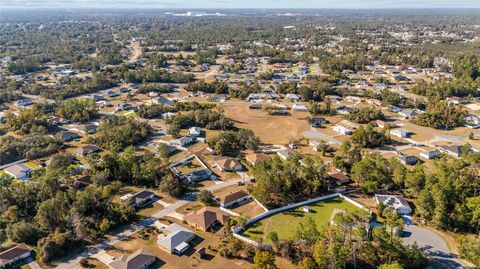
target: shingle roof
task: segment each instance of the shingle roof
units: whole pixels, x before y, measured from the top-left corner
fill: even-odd
[[[151,259],[156,259],[156,257],[150,254],[150,253],[143,249],[139,249],[139,250],[132,254],[131,256],[127,257],[124,255],[109,264],[112,268],[117,269],[134,269],[143,268],[143,266],[151,262],[153,260]]]
[[[227,216],[217,208],[211,207],[205,207],[196,212],[192,212],[189,214],[185,216],[185,219],[188,223],[193,224],[197,226],[203,228],[201,229],[206,230],[212,226],[217,221],[223,225],[228,219],[228,216]]]
[[[26,245],[24,244],[20,244],[15,246],[0,253],[0,266],[2,266],[10,262],[18,257],[23,255],[26,253],[30,252],[30,248]]]
[[[250,195],[244,191],[243,190],[239,190],[239,191],[229,193],[218,197],[221,203],[223,204],[227,204],[229,203]]]

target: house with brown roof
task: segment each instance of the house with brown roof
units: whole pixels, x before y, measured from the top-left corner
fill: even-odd
[[[348,183],[350,181],[350,177],[345,173],[338,169],[334,167],[331,167],[328,172],[330,185],[333,185],[340,186],[340,185]]]
[[[242,190],[237,190],[239,191],[231,192],[226,194],[220,195],[217,198],[221,206],[225,207],[229,207],[233,205],[238,204],[239,205],[251,200],[252,196],[246,192]]]
[[[140,269],[147,268],[155,262],[157,258],[153,255],[143,249],[140,249],[128,257],[125,255],[123,255],[108,264],[111,268],[116,269]]]
[[[29,247],[27,245],[23,244],[19,244],[15,246],[4,251],[0,253],[0,268],[6,268],[17,262],[27,258],[31,256],[31,251]]]
[[[255,153],[247,155],[246,154],[246,159],[250,164],[255,165],[264,161],[265,161],[269,160],[269,156],[263,153]]]
[[[220,171],[225,172],[235,172],[240,171],[244,168],[243,167],[240,162],[236,159],[235,158],[225,157],[227,158],[222,158],[215,161],[214,165],[220,169]]]
[[[207,231],[213,229],[217,224],[224,225],[228,221],[229,217],[225,214],[218,208],[212,207],[205,207],[195,212],[192,212],[185,216],[185,221],[191,226],[195,228],[203,231]]]

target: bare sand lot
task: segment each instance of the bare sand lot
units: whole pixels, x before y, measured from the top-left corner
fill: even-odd
[[[281,116],[269,115],[265,111],[259,110],[252,110],[248,108],[249,103],[231,103],[227,102],[221,104],[227,117],[235,122],[236,126],[242,128],[251,129],[260,138],[263,143],[276,144],[287,144],[291,138],[298,138],[302,137],[302,133],[310,129],[309,125],[306,118],[309,114],[306,112],[297,112],[289,111],[290,115]]]

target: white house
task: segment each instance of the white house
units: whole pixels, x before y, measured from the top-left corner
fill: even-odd
[[[165,228],[164,233],[159,235],[157,241],[157,245],[162,249],[172,254],[174,253],[180,255],[190,248],[189,242],[195,238],[195,233],[184,227],[175,223],[169,224],[169,226]]]
[[[189,130],[189,136],[192,137],[196,137],[200,136],[201,132],[201,131],[200,127],[191,127]]]
[[[346,135],[351,135],[353,133],[352,130],[351,130],[344,126],[340,125],[336,125],[332,127],[332,131],[333,129],[336,133]]]
[[[185,136],[178,139],[172,140],[169,142],[171,146],[182,147],[183,147],[189,144],[193,141],[193,138],[188,136]]]
[[[394,209],[401,215],[410,215],[412,212],[412,210],[408,203],[402,196],[396,195],[387,195],[375,194],[375,199],[377,203],[378,204],[382,204],[392,209]]]
[[[296,103],[295,102],[292,106],[292,110],[296,111],[300,111],[305,112],[309,110],[308,107],[302,104]]]
[[[393,135],[400,138],[406,138],[410,135],[410,131],[403,129],[395,129],[390,131],[391,135]]]
[[[300,96],[296,94],[294,94],[288,93],[287,95],[286,93],[286,98],[292,101],[296,101],[300,100]]]
[[[430,150],[426,150],[420,153],[420,157],[422,157],[426,159],[433,159],[438,158],[441,154],[440,150],[432,149]]]

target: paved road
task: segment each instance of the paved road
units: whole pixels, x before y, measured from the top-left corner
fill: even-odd
[[[73,257],[68,260],[64,261],[55,268],[60,269],[69,269],[80,268],[79,263],[80,259],[90,257],[103,259],[106,253],[105,249],[132,235],[142,229],[148,226],[152,226],[157,220],[168,215],[192,200],[196,198],[196,194],[188,194],[183,197],[149,218],[143,220],[129,226],[124,230],[120,232],[108,239],[96,245]],[[228,187],[237,184],[238,179],[232,180],[213,185],[207,188],[208,190],[213,191]]]
[[[416,242],[419,247],[428,255],[441,264],[451,268],[465,268],[450,250],[444,239],[436,233],[430,230],[414,225],[406,225],[403,232],[402,240],[404,244],[410,245]]]

